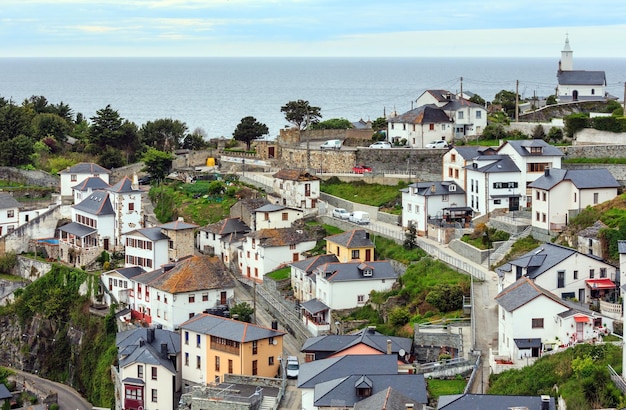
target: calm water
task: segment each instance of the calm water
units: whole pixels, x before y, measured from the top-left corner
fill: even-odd
[[[514,91],[516,80],[520,81],[519,92],[523,97],[544,96],[554,93],[559,54],[550,59],[360,58],[175,58],[41,59],[32,58],[0,59],[0,96],[19,103],[33,95],[43,95],[52,104],[63,102],[88,118],[109,104],[124,118],[140,125],[161,118],[171,118],[185,122],[190,130],[202,127],[209,137],[229,136],[243,117],[252,116],[269,127],[271,137],[287,124],[280,110],[281,106],[292,100],[303,99],[320,108],[324,119],[345,118],[351,121],[373,119],[395,110],[400,113],[410,110],[413,102],[425,89],[445,89],[455,92],[460,91],[463,76],[463,90],[477,93],[489,102],[500,89]],[[574,57],[575,69],[605,70],[609,93],[623,98],[626,75],[626,59],[584,59]]]

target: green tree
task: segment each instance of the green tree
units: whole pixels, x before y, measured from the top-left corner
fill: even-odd
[[[441,312],[447,312],[461,309],[463,305],[463,291],[461,286],[447,283],[442,284],[437,284],[427,295],[425,300],[430,304]]]
[[[24,135],[18,135],[18,136],[10,140],[0,142],[0,164],[7,166],[16,166],[28,164],[30,163],[32,154],[34,153],[34,145],[31,139]]]
[[[239,321],[247,322],[251,322],[254,311],[253,307],[246,302],[236,303],[230,310],[230,314],[233,318],[236,314]]]
[[[143,125],[139,131],[140,141],[147,146],[163,151],[170,152],[179,149],[188,131],[187,125],[183,122],[177,120],[167,119],[158,119],[154,121],[150,121]]]
[[[409,225],[407,230],[405,234],[405,237],[403,245],[405,249],[407,249],[411,250],[417,248],[417,230],[415,225],[413,222],[409,222]]]
[[[388,127],[388,122],[386,118],[384,117],[377,117],[372,123],[372,129],[376,132],[382,131],[386,131]]]
[[[555,95],[551,95],[547,97],[546,101],[546,105],[553,105],[557,104],[557,99]]]
[[[192,150],[200,150],[206,148],[208,144],[205,138],[206,134],[203,129],[198,128],[193,131],[195,132],[186,135],[182,144],[182,148]]]
[[[555,143],[560,142],[563,138],[563,131],[561,128],[555,127],[551,127],[546,137],[547,142],[550,142]]]
[[[503,125],[499,123],[489,124],[483,129],[482,138],[480,139],[491,140],[495,140],[502,139],[506,137],[506,132]]]
[[[48,136],[52,136],[58,141],[66,141],[66,137],[70,129],[70,124],[63,118],[56,114],[50,113],[42,113],[35,116],[32,121],[32,135],[34,139],[39,140]]]
[[[545,131],[542,125],[541,124],[537,124],[531,131],[531,135],[533,139],[545,139],[546,136]]]
[[[233,138],[238,141],[246,143],[246,149],[250,150],[251,145],[252,141],[258,139],[264,135],[267,135],[269,132],[268,128],[265,124],[258,122],[253,116],[248,116],[243,118],[238,125],[233,133]]]
[[[390,324],[396,327],[400,327],[404,325],[409,322],[410,318],[410,314],[409,310],[405,307],[394,307],[389,313],[388,319]]]
[[[342,118],[334,118],[330,119],[316,123],[311,125],[310,129],[348,129],[353,128],[352,124],[349,120]]]
[[[139,137],[138,128],[136,124],[125,120],[120,129],[121,137],[122,137],[118,148],[124,153],[125,161],[126,162],[121,165],[134,163],[137,159],[138,153],[142,147]]]
[[[25,135],[29,135],[30,131],[30,126],[31,120],[34,115],[34,111],[16,105],[11,100],[0,108],[0,140],[3,141],[11,140],[21,134]]]
[[[103,109],[97,110],[95,116],[91,118],[92,124],[89,131],[89,141],[92,146],[91,151],[92,153],[96,153],[108,146],[119,148],[122,143],[123,132],[121,131],[123,120],[117,111],[113,109],[108,105]]]
[[[174,157],[171,153],[157,150],[157,149],[150,147],[144,154],[142,158],[144,165],[141,171],[147,172],[154,180],[161,181],[167,176],[170,171]]]
[[[285,114],[285,119],[296,127],[300,131],[307,129],[312,124],[318,123],[322,117],[319,107],[311,106],[309,101],[301,100],[287,102],[289,103],[281,107],[281,112]]]
[[[496,94],[494,99],[492,103],[493,104],[501,105],[503,109],[507,114],[511,118],[515,116],[516,100],[518,96],[515,92],[504,90],[502,90]]]
[[[114,148],[108,145],[101,153],[98,157],[98,164],[108,169],[119,168],[126,164],[124,162],[124,157],[119,149]]]
[[[480,95],[476,94],[475,94],[470,97],[469,101],[476,104],[480,105],[484,107],[486,103],[486,102]]]
[[[575,113],[564,117],[565,128],[565,132],[568,138],[573,138],[575,133],[579,130],[589,127],[589,115],[585,113]]]

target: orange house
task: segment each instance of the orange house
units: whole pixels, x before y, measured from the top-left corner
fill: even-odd
[[[285,332],[248,323],[204,313],[196,315],[180,325],[181,341],[182,375],[183,383],[191,385],[223,381],[224,374],[230,374],[269,377],[276,377],[279,372],[279,358],[283,351],[283,337]]]
[[[373,243],[370,239],[369,232],[362,229],[357,229],[326,237],[326,253],[333,254],[338,258],[339,262],[346,262],[354,260],[358,260],[362,262],[374,261],[374,251],[375,247]]]

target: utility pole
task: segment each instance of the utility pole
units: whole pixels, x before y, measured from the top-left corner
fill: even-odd
[[[460,98],[464,98],[463,95],[463,78],[461,75],[460,80]]]
[[[519,96],[518,92],[519,88],[519,80],[516,80],[516,86],[515,105],[515,122],[519,122]]]
[[[256,311],[257,307],[256,301],[257,293],[257,284],[256,280],[253,280],[253,319],[254,319],[252,323],[257,324],[257,315]]]

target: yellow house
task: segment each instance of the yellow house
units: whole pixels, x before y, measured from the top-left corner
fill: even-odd
[[[283,351],[283,337],[285,333],[276,329],[272,329],[218,316],[202,313],[194,316],[187,321],[180,325],[181,341],[182,375],[183,382],[187,385],[194,385],[222,381],[225,374],[247,375],[265,377],[276,377],[279,372],[279,358]]]
[[[369,236],[369,232],[362,229],[358,229],[334,235],[325,238],[326,242],[326,253],[333,254],[338,258],[339,262],[346,262],[354,260],[358,260],[362,262],[374,261],[374,251],[375,247]]]

